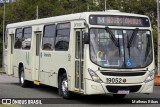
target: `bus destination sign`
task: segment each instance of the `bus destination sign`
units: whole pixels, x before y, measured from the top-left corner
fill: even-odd
[[[117,15],[115,16],[111,15],[107,16],[103,16],[91,15],[89,21],[90,19],[90,24],[95,25],[100,25],[115,26],[126,26],[130,27],[128,26],[133,27],[148,27],[150,26],[149,21],[149,19],[144,17],[140,17],[126,16],[117,16]]]

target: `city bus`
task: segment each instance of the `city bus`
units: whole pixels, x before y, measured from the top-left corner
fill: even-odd
[[[86,12],[64,15],[40,19],[9,24],[7,25],[4,39],[3,62],[4,71],[9,75],[19,78],[20,85],[25,88],[32,83],[38,85],[42,84],[58,88],[58,94],[64,98],[70,98],[74,92],[75,93],[85,95],[91,95],[112,93],[114,97],[123,98],[128,94],[133,93],[138,93],[149,94],[153,92],[153,82],[155,69],[154,54],[153,41],[151,23],[149,17],[144,15],[121,12],[117,10],[107,10],[109,11],[95,12]]]

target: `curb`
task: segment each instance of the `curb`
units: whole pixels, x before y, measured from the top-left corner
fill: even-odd
[[[0,71],[0,74],[6,74],[6,72],[4,72]]]

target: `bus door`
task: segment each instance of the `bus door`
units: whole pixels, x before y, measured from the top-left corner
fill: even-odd
[[[8,75],[13,75],[13,55],[14,41],[14,34],[9,34],[9,50],[8,55],[9,57],[7,58],[9,59],[8,62],[9,60],[8,65],[9,63],[8,67],[9,68],[8,71]]]
[[[34,80],[37,80],[38,82],[39,78],[40,66],[40,48],[41,44],[40,46],[41,42],[41,32],[36,32],[35,35],[35,49],[36,47],[35,51],[36,49],[35,57],[36,55],[35,60],[35,71]]]
[[[82,29],[77,29],[75,33],[75,90],[81,92],[83,92],[84,88],[83,77],[83,73],[84,59],[83,60],[84,56],[84,47],[83,38],[83,34]]]

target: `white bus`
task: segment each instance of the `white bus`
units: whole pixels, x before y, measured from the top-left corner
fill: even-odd
[[[7,74],[18,78],[22,87],[26,87],[32,82],[37,85],[42,84],[57,87],[59,94],[63,96],[63,98],[69,98],[72,92],[87,95],[112,93],[114,96],[123,98],[126,94],[133,93],[141,93],[148,94],[153,92],[153,83],[155,66],[151,23],[148,17],[144,15],[126,13],[114,10],[110,10],[103,12],[87,12],[65,15],[34,20],[10,24],[7,24],[4,42],[4,62],[4,69]]]

